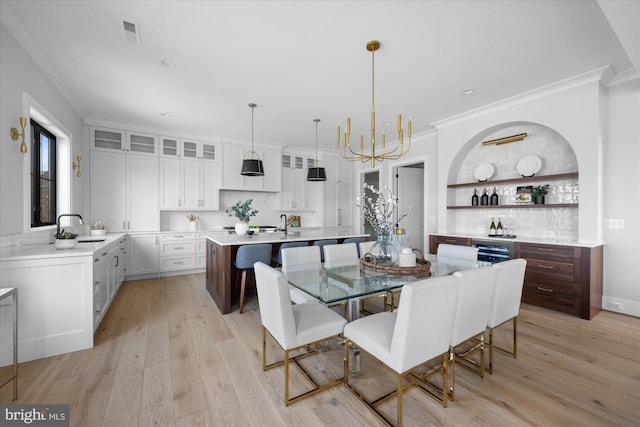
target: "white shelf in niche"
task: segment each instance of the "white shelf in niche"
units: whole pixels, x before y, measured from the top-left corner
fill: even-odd
[[[447,185],[447,188],[453,188],[476,187],[484,185],[497,185],[513,183],[518,183],[542,181],[557,180],[576,178],[578,178],[578,172],[570,172],[566,173],[549,175],[542,175],[530,177],[513,178],[496,180],[490,180],[479,182],[475,182],[452,184]]]

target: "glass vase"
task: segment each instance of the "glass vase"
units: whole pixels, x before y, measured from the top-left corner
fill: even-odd
[[[378,265],[391,266],[397,265],[398,261],[398,251],[396,245],[392,241],[390,234],[386,233],[382,233],[377,235],[377,240],[371,248],[369,252],[374,256]]]

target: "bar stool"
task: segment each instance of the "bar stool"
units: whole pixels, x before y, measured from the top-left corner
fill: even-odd
[[[251,244],[238,247],[234,264],[236,268],[242,272],[241,277],[239,311],[241,313],[243,312],[247,270],[253,270],[255,262],[261,262],[270,265],[272,249],[272,244]],[[237,276],[236,277],[236,289],[237,287]]]
[[[323,249],[325,245],[329,245],[338,244],[337,239],[324,239],[326,240],[322,240],[314,241],[313,246],[318,246],[320,247],[321,257],[321,261],[324,262],[324,249]]]
[[[293,242],[283,243],[280,247],[278,253],[272,257],[272,263],[277,267],[283,266],[282,265],[282,250],[288,248],[295,247],[308,246],[308,242],[304,241],[300,241],[302,242]]]

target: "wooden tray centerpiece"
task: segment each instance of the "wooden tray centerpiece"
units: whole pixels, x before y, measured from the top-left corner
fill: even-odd
[[[400,267],[397,265],[378,265],[376,258],[372,253],[365,253],[360,262],[363,267],[377,271],[381,271],[396,274],[411,274],[428,273],[430,270],[431,262],[425,259],[422,251],[418,249],[412,249],[412,251],[416,252],[420,255],[416,257],[416,267]]]

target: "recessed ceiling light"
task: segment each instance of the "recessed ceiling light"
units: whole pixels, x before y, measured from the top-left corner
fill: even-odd
[[[168,113],[161,113],[161,116],[167,118],[173,117],[172,116],[172,115]]]
[[[167,60],[161,60],[161,64],[166,67],[171,68],[175,68],[176,66],[176,65],[173,61]]]
[[[475,89],[467,89],[462,92],[463,95],[470,95],[474,93],[475,93]]]

